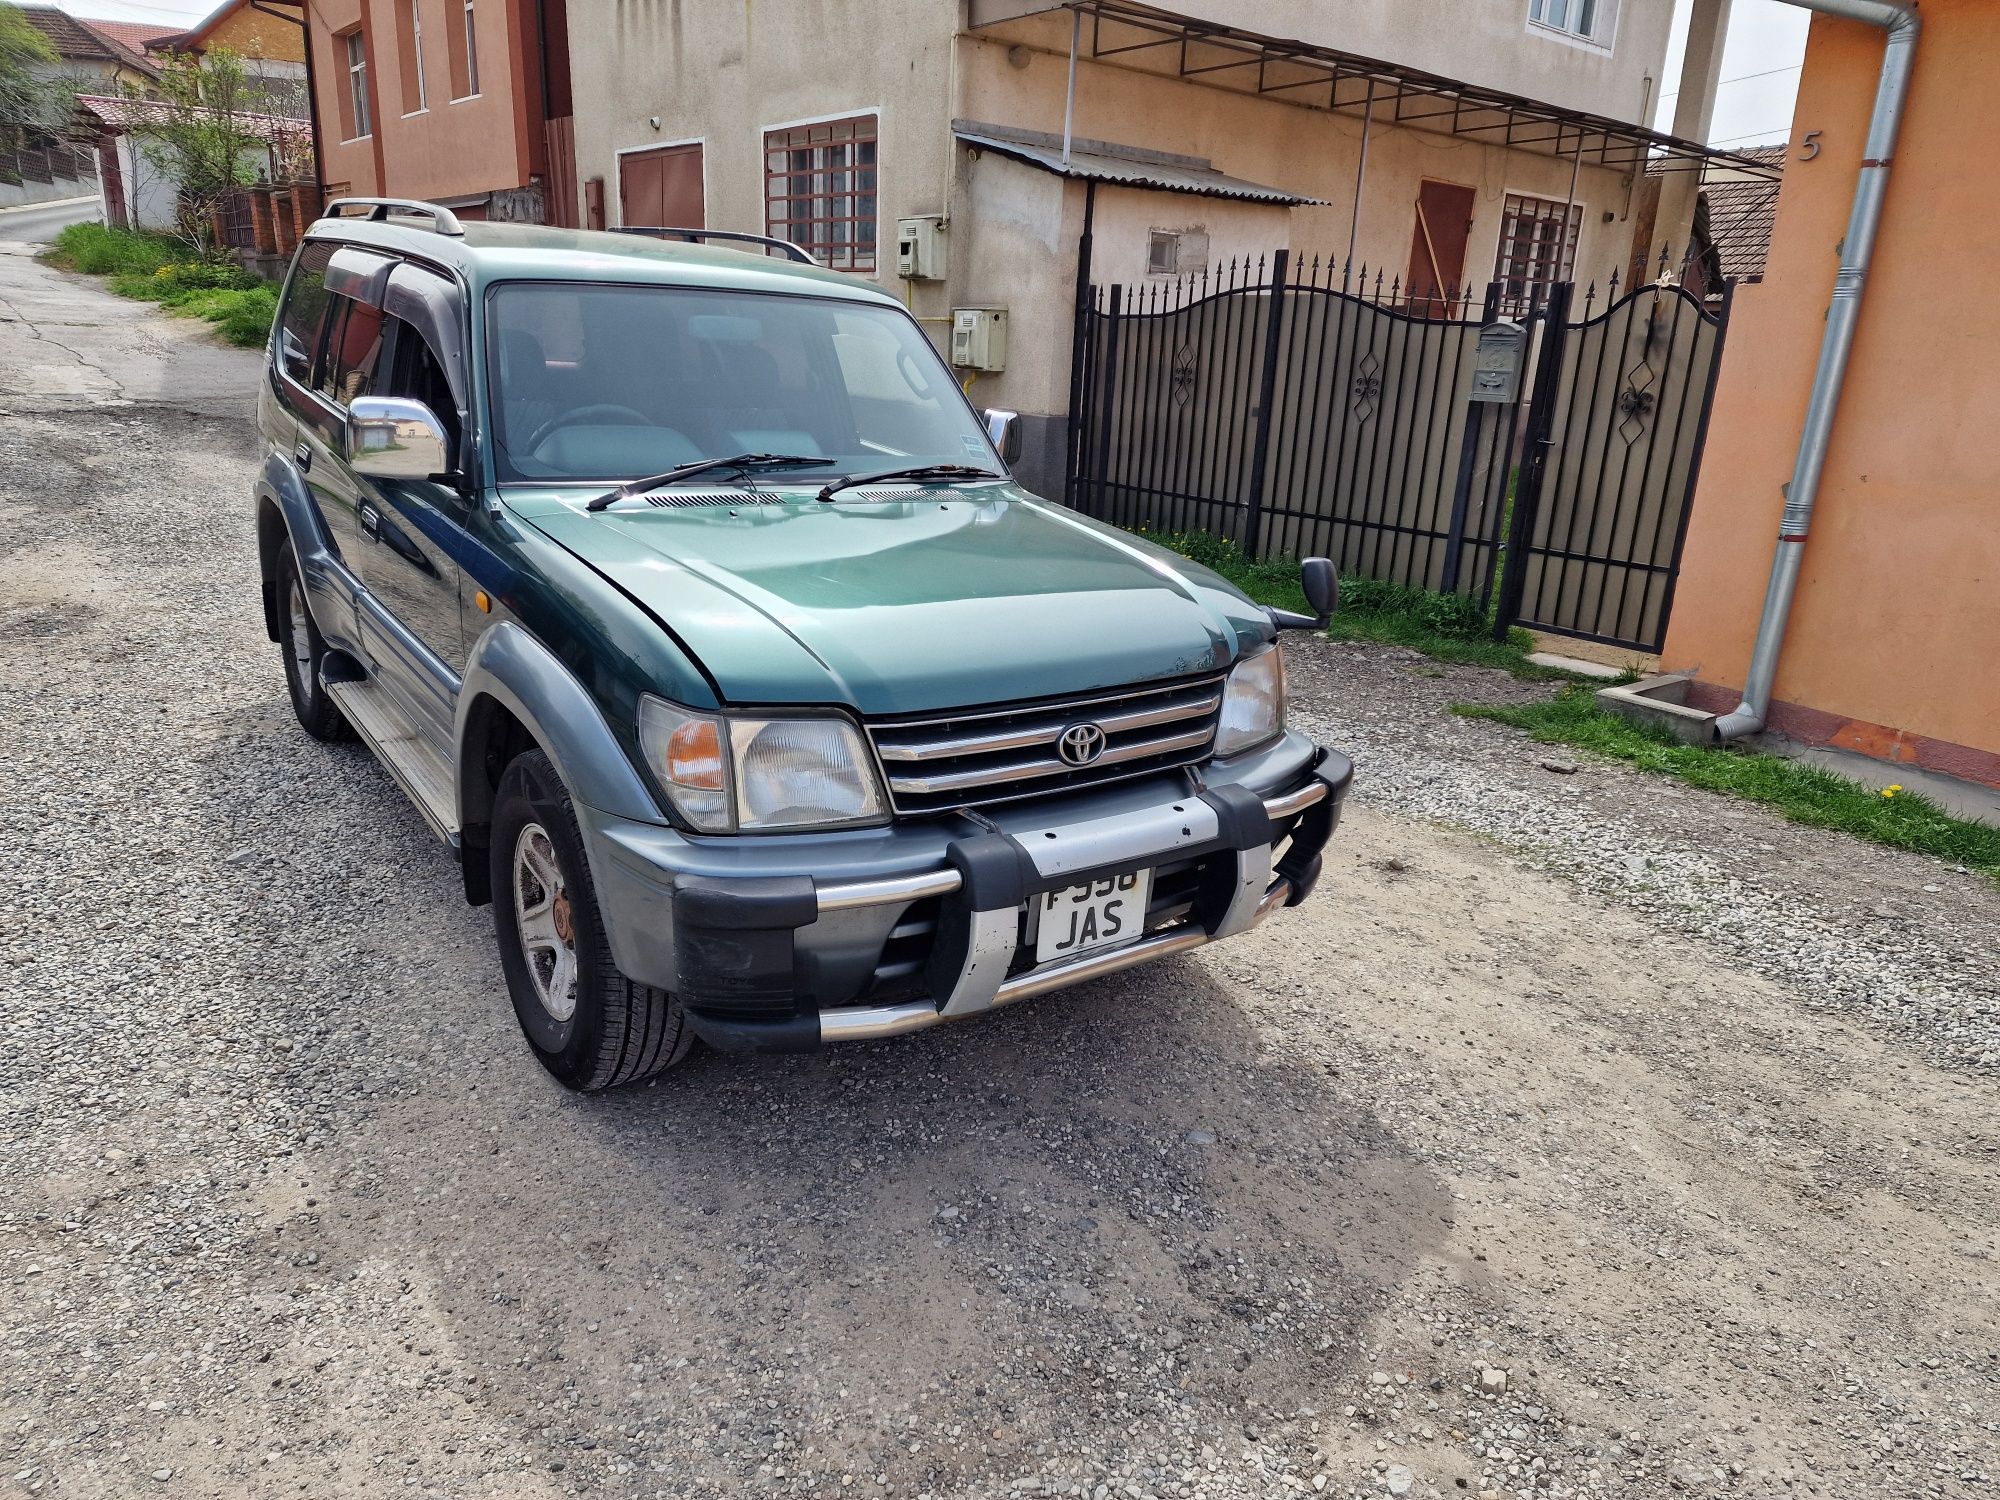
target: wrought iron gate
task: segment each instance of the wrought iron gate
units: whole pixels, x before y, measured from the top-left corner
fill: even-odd
[[[1159,531],[1205,530],[1234,540],[1251,556],[1326,554],[1346,573],[1473,597],[1488,608],[1498,585],[1497,630],[1516,622],[1649,650],[1662,639],[1726,321],[1728,294],[1715,312],[1680,287],[1656,283],[1619,296],[1615,279],[1600,312],[1594,287],[1571,323],[1572,287],[1556,286],[1544,297],[1495,282],[1478,305],[1456,289],[1415,299],[1317,260],[1295,266],[1281,249],[1271,259],[1141,288],[1092,288],[1078,313],[1072,388],[1069,500],[1082,511],[1120,525]],[[1478,337],[1504,306],[1517,308],[1528,333],[1518,401],[1469,400]]]
[[[1573,289],[1559,286],[1551,298],[1510,530],[1497,629],[1512,623],[1654,652],[1664,639],[1708,419],[1733,287],[1725,287],[1719,308],[1712,312],[1682,286],[1653,284],[1619,297],[1614,276],[1604,309],[1594,311],[1595,287],[1585,293],[1578,321],[1568,321]]]

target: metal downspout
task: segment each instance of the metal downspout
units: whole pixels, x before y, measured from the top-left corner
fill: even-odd
[[[1917,13],[1900,0],[1785,0],[1803,8],[1884,28],[1887,40],[1862,161],[1793,473],[1788,486],[1771,573],[1740,705],[1712,722],[1711,731],[1717,743],[1756,733],[1764,728],[1776,671],[1859,312],[1920,29]]]

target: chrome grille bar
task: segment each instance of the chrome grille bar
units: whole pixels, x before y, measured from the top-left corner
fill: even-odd
[[[1042,723],[1015,730],[1005,730],[960,738],[935,739],[906,744],[886,742],[879,747],[884,761],[913,762],[1018,749],[1054,743],[1067,726],[1086,716],[1109,735],[1209,715],[1221,705],[1219,691],[1188,702],[1174,702],[1153,708],[1092,716],[1079,709],[1068,710]]]
[[[887,777],[892,802],[899,813],[923,813],[1046,794],[1189,764],[1202,758],[1214,740],[1224,695],[1221,677],[1211,676],[1125,691],[871,723],[867,729]],[[1067,729],[1092,724],[1103,734],[1103,752],[1081,767],[1059,758],[1055,749]]]
[[[986,768],[924,776],[890,776],[891,792],[908,793],[952,792],[985,785],[996,785],[1084,770],[1052,757]],[[1213,736],[1213,726],[1205,725],[1195,730],[1155,740],[1139,741],[1105,750],[1092,766],[1114,766],[1138,759],[1207,744]]]

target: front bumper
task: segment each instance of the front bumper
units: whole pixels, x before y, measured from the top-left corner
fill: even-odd
[[[578,807],[614,954],[628,977],[675,992],[702,1039],[727,1051],[786,1051],[897,1035],[985,1011],[1246,931],[1279,906],[1295,905],[1311,893],[1353,773],[1348,757],[1301,742],[1272,788],[1236,781],[1199,790],[1159,786],[1003,816],[979,828],[960,818],[931,823],[928,847],[905,833],[883,857],[854,858],[825,836],[771,841],[691,841],[655,827],[598,818]],[[1127,944],[1036,966],[1033,900],[1040,894],[1144,867],[1156,875],[1142,935]]]

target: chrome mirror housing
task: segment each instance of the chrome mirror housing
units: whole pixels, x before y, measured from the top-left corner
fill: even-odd
[[[1004,462],[1011,466],[1020,459],[1022,447],[1022,431],[1018,413],[997,409],[986,409],[983,414],[989,437]]]
[[[453,467],[446,430],[431,409],[422,402],[394,397],[356,397],[349,407],[347,436],[348,462],[354,473],[378,479],[422,480],[442,474]]]

